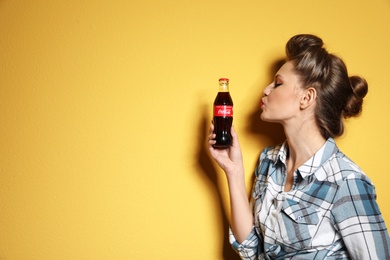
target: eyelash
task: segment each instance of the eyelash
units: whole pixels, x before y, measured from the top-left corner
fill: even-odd
[[[280,86],[281,85],[283,84],[281,83],[276,83],[275,81],[274,86],[274,88],[276,88]]]

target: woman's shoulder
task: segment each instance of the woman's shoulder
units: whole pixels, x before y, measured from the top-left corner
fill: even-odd
[[[340,185],[345,182],[349,180],[353,180],[361,182],[365,182],[366,184],[373,185],[372,182],[365,172],[352,160],[342,152],[339,149],[330,159],[326,168],[330,168],[334,169],[330,172],[328,172],[328,179],[334,179],[332,180]]]

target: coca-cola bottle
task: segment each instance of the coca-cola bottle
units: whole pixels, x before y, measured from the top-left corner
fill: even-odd
[[[226,148],[231,146],[232,141],[232,137],[230,131],[232,125],[233,117],[233,102],[229,92],[229,78],[219,78],[219,90],[214,102],[214,120],[213,118],[214,125],[214,132],[216,135],[215,139],[216,143],[214,145],[215,148]]]

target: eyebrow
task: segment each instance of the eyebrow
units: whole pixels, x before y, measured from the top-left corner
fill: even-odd
[[[274,80],[279,79],[277,78],[282,78],[283,80],[283,76],[279,74],[277,74],[274,76]]]

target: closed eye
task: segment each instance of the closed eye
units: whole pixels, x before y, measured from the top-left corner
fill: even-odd
[[[279,83],[275,82],[274,84],[274,88],[276,88],[280,86],[281,85],[283,84],[281,83]]]

